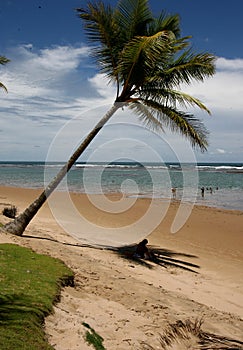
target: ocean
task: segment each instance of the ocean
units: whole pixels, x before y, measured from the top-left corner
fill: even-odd
[[[104,163],[76,163],[70,171],[63,182],[58,186],[58,190],[66,190],[74,192],[99,194],[114,193],[121,192],[129,197],[156,198],[168,199],[172,198],[172,188],[176,188],[176,199],[208,206],[234,210],[239,210],[243,211],[243,163],[206,163],[190,164],[168,163],[163,164],[147,163],[143,164],[127,162]],[[62,163],[26,162],[0,162],[0,186],[8,186],[30,188],[42,188],[58,171],[63,165]],[[204,196],[202,196],[202,186],[204,189]]]

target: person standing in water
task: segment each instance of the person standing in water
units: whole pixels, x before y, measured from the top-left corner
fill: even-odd
[[[203,199],[204,197],[205,188],[203,186],[201,189],[201,195]]]

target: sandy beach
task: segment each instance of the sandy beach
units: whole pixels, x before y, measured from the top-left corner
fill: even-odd
[[[0,233],[0,243],[9,242],[29,247],[39,253],[44,253],[62,259],[75,273],[75,287],[63,289],[60,302],[54,307],[54,313],[47,318],[45,326],[49,341],[56,350],[77,350],[93,349],[83,340],[86,329],[83,325],[84,321],[104,338],[104,347],[108,350],[147,349],[144,344],[148,344],[155,349],[162,349],[160,345],[160,336],[170,324],[174,324],[180,321],[203,319],[203,331],[243,342],[243,211],[229,211],[201,206],[194,206],[189,217],[177,233],[171,233],[171,226],[178,210],[179,203],[175,201],[170,204],[162,220],[147,237],[151,248],[158,247],[163,251],[164,262],[163,266],[148,262],[150,268],[131,259],[125,258],[113,251],[82,246],[82,242],[64,228],[72,226],[73,220],[68,218],[70,213],[66,206],[65,193],[54,192],[52,203],[59,203],[58,213],[63,219],[62,224],[56,221],[57,213],[52,213],[47,202],[32,221],[22,237]],[[85,194],[71,194],[71,199],[76,211],[87,219],[79,221],[79,234],[89,232],[92,241],[100,228],[101,235],[112,227],[113,232],[127,226],[130,242],[137,243],[144,231],[129,233],[130,227],[134,227],[131,223],[138,221],[140,216],[144,216],[150,205],[150,199],[139,198],[135,204],[130,203],[131,199],[124,198],[131,208],[121,213],[104,213],[99,209],[95,208]],[[16,205],[19,213],[38,196],[39,190],[4,187],[0,187],[0,212],[6,205]],[[128,237],[122,232],[118,235],[117,244]],[[155,204],[156,208],[169,205],[158,200]],[[9,219],[0,214],[0,222],[8,222]],[[110,199],[115,203],[120,197],[114,194]],[[101,201],[105,199],[94,196],[94,200]],[[96,228],[91,233],[90,222]],[[154,218],[146,221],[149,226]],[[70,230],[78,229],[76,224]],[[174,349],[185,349],[182,346]],[[98,242],[102,243],[102,236]]]

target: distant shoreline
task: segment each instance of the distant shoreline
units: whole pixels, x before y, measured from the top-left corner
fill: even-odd
[[[1,201],[1,193],[9,190],[12,192],[20,190],[21,192],[26,190],[34,194],[33,199],[34,201],[40,193],[45,189],[42,187],[35,188],[27,187],[16,186],[0,185],[0,203]],[[87,193],[76,191],[69,191],[68,193],[72,196],[77,196],[77,195],[86,197],[90,196],[99,197],[105,196],[112,199],[113,198],[117,199],[122,197],[122,193],[118,192],[111,192],[103,194],[93,193]],[[205,203],[193,203],[185,201],[181,203],[196,206],[194,207],[199,207],[223,211],[231,213],[236,213],[243,214],[243,210],[235,209],[230,209],[223,207],[208,205]],[[169,203],[176,205],[180,205],[181,201],[182,200],[169,198],[153,197],[153,201],[154,200]],[[152,197],[145,196],[141,195],[134,195],[126,194],[124,198],[130,199],[128,198],[133,198],[137,200],[146,200],[151,201]],[[66,193],[67,191],[60,189],[56,189],[51,196],[56,192],[61,194],[62,193]]]
[[[172,197],[171,188],[176,188],[176,199],[188,203],[194,203],[205,206],[233,210],[238,210],[243,211],[243,163],[183,163],[183,164],[171,162],[162,164],[158,163],[150,163],[142,164],[134,162],[122,162],[120,161],[107,164],[102,162],[92,163],[78,162],[67,175],[58,187],[58,191],[68,191],[77,193],[100,194],[107,195],[117,193],[130,197],[169,199]],[[0,185],[36,189],[42,189],[45,183],[47,184],[57,173],[64,163],[56,162],[50,162],[46,165],[45,162],[0,162]],[[204,196],[201,195],[201,187],[205,187]]]

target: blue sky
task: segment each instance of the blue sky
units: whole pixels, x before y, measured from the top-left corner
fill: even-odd
[[[108,86],[89,57],[90,50],[83,34],[80,19],[76,16],[75,8],[85,6],[86,1],[79,0],[0,0],[0,29],[1,35],[0,54],[12,59],[8,65],[0,67],[0,81],[6,85],[9,92],[0,91],[0,160],[65,160],[79,142],[98,120],[113,101],[116,92],[112,86]],[[175,160],[184,161],[197,160],[203,162],[243,162],[243,143],[242,139],[243,123],[243,50],[242,42],[243,24],[242,18],[243,8],[243,0],[226,1],[198,0],[151,0],[150,5],[155,15],[163,9],[170,13],[179,13],[181,18],[182,35],[192,35],[191,43],[196,51],[208,51],[217,56],[217,74],[202,84],[194,84],[184,89],[203,101],[212,112],[212,117],[198,110],[191,111],[197,116],[202,119],[210,132],[208,152],[204,153],[188,151],[188,142],[177,135],[172,134],[168,131],[160,136],[154,134],[140,126],[136,118],[123,110],[114,116],[111,122],[92,144],[84,157],[99,160],[113,160],[124,157],[135,158],[139,155],[139,160],[151,160],[151,152],[155,152],[165,161]],[[117,1],[106,1],[114,5]]]

